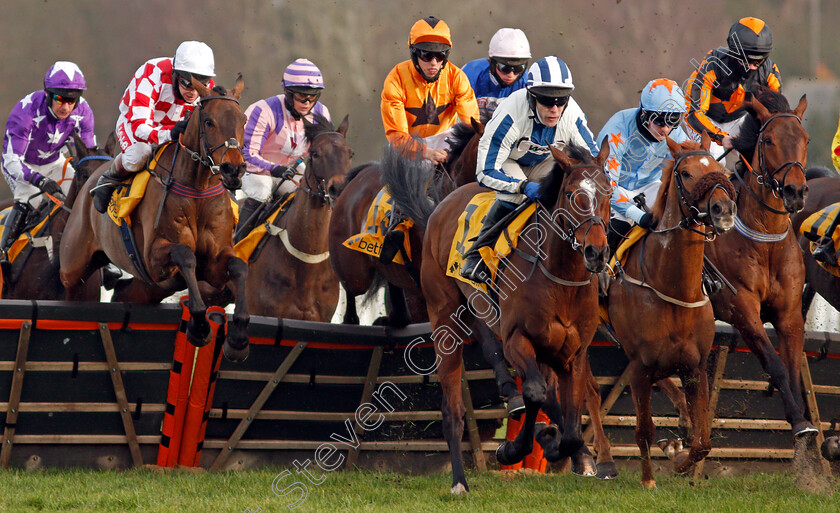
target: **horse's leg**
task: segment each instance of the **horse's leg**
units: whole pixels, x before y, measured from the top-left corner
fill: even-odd
[[[535,422],[540,408],[546,400],[547,394],[547,384],[537,365],[535,352],[532,343],[517,329],[505,344],[507,356],[523,380],[522,390],[526,409],[525,416],[521,429],[514,441],[501,443],[496,452],[497,460],[504,465],[511,465],[519,462],[533,450],[533,444],[535,433]]]
[[[786,366],[788,373],[791,393],[797,401],[798,409],[804,415],[804,406],[801,375],[801,363],[804,346],[804,320],[799,314],[799,308],[792,308],[778,313],[777,320],[773,323],[779,339],[779,351],[782,362]],[[794,424],[794,435],[800,435],[817,436],[817,430],[799,429]],[[810,427],[814,427],[809,421]]]
[[[220,282],[210,284],[218,288],[224,286],[224,278],[228,279],[229,286],[232,290],[234,297],[234,311],[223,349],[225,357],[234,362],[241,362],[248,358],[249,350],[249,341],[247,330],[250,319],[246,298],[246,285],[248,269],[247,264],[234,253],[232,246],[222,250],[216,258],[209,262],[206,268],[206,274],[208,281],[213,277]]]
[[[345,296],[346,300],[345,311],[342,323],[345,324],[355,325],[359,325],[360,321],[357,311],[356,300],[356,296],[351,296],[345,287]]]
[[[594,435],[593,444],[597,456],[596,473],[596,478],[605,480],[615,478],[618,474],[617,468],[611,454],[611,446],[603,427],[601,416],[601,399],[600,388],[591,370],[589,359],[587,354],[586,363],[586,385],[584,400],[589,416]]]
[[[738,299],[740,294],[735,299],[735,306],[734,310],[738,316],[733,319],[733,324],[739,332],[748,348],[755,354],[764,370],[769,376],[769,383],[780,391],[785,409],[786,420],[791,424],[794,437],[816,434],[816,428],[804,416],[804,407],[801,396],[793,396],[791,376],[769,339],[760,318],[759,313]],[[785,351],[793,351],[794,343],[782,348]],[[804,332],[801,332],[798,338],[804,345]],[[801,362],[801,358],[789,357],[798,364]],[[789,324],[781,324],[786,331],[791,329]],[[796,335],[791,333],[792,340],[796,340]],[[802,344],[798,348],[801,355]],[[800,329],[804,329],[800,324]],[[800,389],[797,384],[796,389]]]
[[[410,320],[407,307],[405,294],[403,289],[389,282],[387,286],[388,288],[388,303],[390,303],[390,311],[386,317],[386,321],[387,325],[395,327],[403,327],[409,324]]]
[[[699,366],[682,374],[681,377],[685,391],[690,416],[694,427],[690,442],[690,449],[677,454],[674,460],[675,472],[682,474],[687,473],[693,468],[694,464],[707,456],[711,448],[709,418],[709,388],[705,362]]]
[[[686,440],[692,435],[692,421],[686,399],[685,395],[673,382],[669,377],[656,382],[660,389],[671,401],[674,406],[677,410],[679,415],[678,428],[680,438]]]
[[[185,245],[180,243],[168,245],[169,255],[172,261],[178,268],[187,285],[189,296],[189,309],[191,317],[187,325],[186,333],[188,341],[198,347],[204,346],[209,342],[210,326],[206,318],[206,307],[201,295],[196,274],[197,259],[192,249]]]
[[[461,443],[463,438],[464,428],[464,417],[466,410],[463,401],[461,384],[462,374],[462,343],[451,354],[439,354],[441,360],[437,370],[443,393],[442,408],[442,423],[443,431],[449,450],[453,476],[451,494],[462,494],[470,491],[466,481]]]
[[[635,438],[640,451],[640,455],[642,466],[642,484],[649,489],[656,488],[651,461],[650,450],[654,439],[655,427],[653,423],[650,403],[652,386],[650,373],[637,361],[631,361],[629,365],[630,369],[630,383],[632,395],[637,416],[637,423],[635,431]]]
[[[588,377],[591,373],[588,368],[588,357],[586,351],[580,351],[574,361],[570,370],[561,369],[557,374],[560,404],[563,411],[562,436],[560,443],[560,451],[563,456],[570,455],[572,464],[572,473],[583,476],[596,476],[595,461],[584,442],[581,423],[585,392],[588,387]]]
[[[484,358],[494,371],[495,380],[501,396],[507,400],[507,407],[508,415],[518,419],[525,408],[521,393],[510,373],[509,365],[503,354],[502,343],[483,321],[476,319],[473,325],[476,340],[480,343]]]

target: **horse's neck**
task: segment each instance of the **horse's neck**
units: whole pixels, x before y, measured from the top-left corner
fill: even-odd
[[[172,178],[179,183],[191,187],[195,189],[202,190],[208,187],[213,175],[208,167],[193,159],[189,153],[179,146],[177,141],[173,146],[178,153],[171,171]],[[187,144],[186,147],[193,151],[192,144]],[[194,146],[198,147],[199,143],[194,143]],[[159,164],[168,165],[164,161]],[[198,151],[201,154],[200,147]]]
[[[296,249],[307,253],[316,254],[326,251],[328,246],[328,230],[331,214],[331,210],[326,203],[299,188],[288,211],[284,216],[283,225],[289,232],[289,240]],[[305,180],[301,183],[306,184]]]
[[[738,194],[737,205],[738,216],[751,229],[771,234],[782,233],[787,229],[790,218],[789,214],[781,214],[770,211],[755,199],[749,191],[743,190]],[[783,199],[776,197],[771,189],[759,183],[757,177],[748,170],[743,178],[748,187],[767,205],[777,210],[785,210]],[[752,164],[754,170],[758,170],[758,159],[756,155]],[[739,183],[740,188],[745,186]]]
[[[80,185],[75,178],[73,179],[69,188],[67,194],[65,198],[64,205],[68,208],[72,208],[75,202]]]
[[[701,280],[705,239],[703,225],[695,225],[692,227],[700,233],[684,228],[673,229],[662,233],[652,233],[634,246],[639,263],[644,271],[644,279],[654,288],[668,295],[686,301],[694,301],[702,297]],[[659,229],[667,229],[679,225],[682,219],[677,189],[672,185],[665,211],[659,224]],[[632,276],[637,279],[642,279],[642,276]]]
[[[538,208],[536,214],[543,231],[548,235],[542,246],[547,257],[542,262],[546,269],[553,275],[568,281],[585,281],[591,277],[591,272],[585,268],[582,254],[574,249],[569,241],[565,239],[566,234],[561,234],[561,229],[556,222],[549,220],[549,215],[544,215],[547,211]]]

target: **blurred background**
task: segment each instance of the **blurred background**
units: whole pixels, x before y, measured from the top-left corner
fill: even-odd
[[[204,40],[215,51],[217,82],[230,87],[239,71],[246,77],[242,106],[281,92],[282,70],[298,56],[312,60],[325,73],[326,89],[322,97],[337,124],[346,113],[350,115],[349,139],[355,151],[354,165],[379,158],[385,140],[378,107],[384,77],[397,62],[408,59],[407,37],[411,25],[419,18],[433,14],[450,25],[454,44],[450,60],[460,67],[471,59],[486,58],[489,40],[498,27],[522,28],[529,38],[534,59],[553,54],[563,58],[571,68],[576,86],[574,96],[588,117],[590,127],[595,134],[615,111],[637,105],[641,88],[650,78],[669,77],[682,84],[710,48],[724,45],[728,29],[739,17],[754,16],[764,19],[773,31],[775,49],[771,56],[782,72],[783,90],[793,107],[804,92],[809,96],[804,122],[811,136],[808,165],[830,165],[830,144],[840,116],[840,55],[834,30],[840,17],[840,2],[834,0],[711,0],[689,3],[667,0],[531,0],[527,3],[504,0],[426,0],[422,1],[340,0],[254,0],[185,2],[174,0],[1,0],[0,5],[0,33],[4,79],[0,81],[0,109],[4,122],[14,104],[31,91],[41,88],[46,69],[56,60],[72,60],[80,66],[89,84],[85,96],[96,116],[97,135],[102,145],[115,124],[119,100],[135,70],[149,58],[172,56],[181,40]],[[5,182],[0,180],[0,198],[10,197]]]

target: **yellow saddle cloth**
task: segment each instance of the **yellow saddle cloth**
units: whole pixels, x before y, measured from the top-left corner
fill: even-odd
[[[804,221],[800,228],[800,233],[810,240],[810,249],[813,253],[819,242],[826,234],[826,230],[830,227],[837,216],[840,212],[840,203],[834,203],[811,215]],[[817,263],[828,272],[836,276],[840,277],[840,262],[835,262],[833,266],[822,262]],[[840,248],[840,230],[836,230],[830,235],[833,240],[835,248]]]
[[[473,246],[483,224],[483,221],[495,200],[496,192],[483,192],[474,196],[459,218],[454,238],[451,247],[447,264],[447,275],[468,284],[481,291],[487,292],[487,286],[462,277],[460,271],[463,265],[464,257]],[[536,203],[526,208],[511,222],[506,226],[507,237],[502,234],[494,245],[480,248],[479,253],[487,264],[494,281],[500,262],[511,253],[517,244],[519,235],[536,209]]]
[[[368,211],[361,233],[354,235],[343,242],[343,246],[378,258],[384,241],[384,235],[390,224],[394,206],[392,198],[384,186],[376,196]],[[411,255],[411,248],[409,238],[409,231],[414,224],[413,220],[407,219],[392,228],[404,232],[404,249],[406,255]],[[392,263],[406,265],[401,252],[397,252]]]
[[[56,212],[60,208],[60,205],[55,205],[48,215],[43,218],[38,224],[28,231],[25,231],[13,242],[8,251],[7,257],[9,262],[13,263],[15,259],[33,240],[37,239],[38,234],[42,231],[47,222]],[[5,218],[11,211],[12,207],[8,207],[0,213],[0,235],[5,229]],[[57,250],[57,246],[53,249]],[[55,243],[59,242],[56,239]]]
[[[244,261],[249,262],[252,255],[259,244],[268,232],[267,226],[273,223],[280,213],[286,211],[296,193],[292,192],[282,203],[264,222],[252,229],[250,233],[234,246],[235,254]]]

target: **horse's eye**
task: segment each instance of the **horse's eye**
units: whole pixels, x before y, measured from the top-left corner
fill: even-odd
[[[206,126],[211,127],[214,125],[213,120],[208,118],[208,119],[205,120],[204,123]]]
[[[319,153],[317,152],[313,152],[310,154],[311,158],[315,159],[319,158]]]
[[[691,178],[691,174],[687,171],[683,170],[681,173],[682,177],[685,179]]]
[[[762,142],[766,145],[771,145],[773,144],[771,139],[769,138],[764,138]]]
[[[572,195],[572,193],[570,192],[566,192],[565,195],[567,199],[571,199]]]

